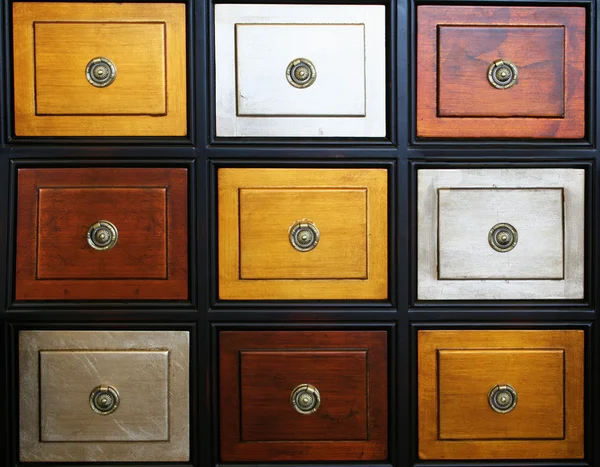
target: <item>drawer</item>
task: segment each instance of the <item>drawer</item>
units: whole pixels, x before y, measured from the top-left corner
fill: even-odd
[[[84,168],[80,169],[19,169],[18,174],[18,186],[16,300],[133,299],[162,299],[183,300],[188,298],[187,267],[187,169],[159,169]]]
[[[20,331],[19,336],[20,459],[23,462],[156,461],[187,461],[189,457],[189,333],[183,331]]]
[[[431,170],[418,170],[418,299],[583,299],[584,256],[585,176],[583,169],[465,169]]]
[[[385,331],[255,331],[224,331],[219,334],[220,390],[221,461],[251,461],[382,460],[387,458],[387,336]]]
[[[467,331],[418,331],[418,370],[419,458],[424,459],[549,459],[583,458],[584,452],[583,404],[584,392],[584,332],[579,330]]]
[[[216,136],[349,136],[382,137],[386,135],[385,109],[385,6],[363,5],[263,5],[216,4],[215,9],[216,92]]]
[[[386,299],[387,295],[387,175],[386,169],[220,169],[218,173],[219,279],[219,299]]]
[[[186,112],[186,52],[185,5],[179,4],[41,3],[21,2],[13,3],[13,21],[15,96],[15,132],[17,136],[182,136],[187,134]]]
[[[583,138],[585,134],[585,93],[586,15],[584,7],[520,7],[419,5],[417,11],[417,136],[424,138]]]

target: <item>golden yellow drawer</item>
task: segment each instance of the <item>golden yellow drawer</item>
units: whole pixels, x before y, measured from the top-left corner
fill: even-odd
[[[219,169],[218,181],[219,299],[384,299],[388,297],[387,264],[387,173],[385,169]]]
[[[186,36],[184,4],[102,3],[51,3],[15,2],[13,6],[13,16],[15,111],[15,132],[17,136],[182,136],[187,134],[186,112]]]
[[[20,459],[24,462],[153,461],[188,461],[189,455],[189,333],[185,331],[20,331],[19,336]]]
[[[578,459],[583,457],[584,414],[583,410],[584,390],[584,332],[580,330],[518,330],[514,331],[484,330],[420,330],[418,334],[418,394],[419,458],[425,459]]]

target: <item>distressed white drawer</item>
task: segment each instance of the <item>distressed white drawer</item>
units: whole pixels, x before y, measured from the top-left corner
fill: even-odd
[[[580,169],[465,169],[433,170],[426,169],[418,171],[418,299],[583,299],[584,249],[584,171]]]
[[[374,5],[335,5],[325,6],[216,4],[215,9],[216,86],[216,136],[346,136],[385,137],[385,7]]]

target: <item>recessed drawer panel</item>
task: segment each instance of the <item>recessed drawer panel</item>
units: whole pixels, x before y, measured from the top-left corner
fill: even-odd
[[[387,298],[387,175],[385,170],[289,169],[220,169],[219,174],[219,295],[220,299],[299,298],[323,299],[328,298]]]
[[[454,6],[420,5],[417,10],[417,137],[429,138],[583,138],[585,134],[585,72],[586,26],[585,7],[538,7]]]
[[[249,5],[217,4],[215,8],[216,68],[216,136],[385,136],[385,10],[383,6],[369,5]]]
[[[189,394],[188,387],[189,333],[180,331],[20,331],[19,336],[20,421],[20,458],[22,462],[163,461],[185,461],[189,459]]]
[[[584,240],[584,171],[579,169],[471,169],[429,170],[418,171],[418,299],[572,299],[583,298]]]
[[[221,461],[248,461],[381,460],[387,458],[387,390],[386,335],[385,331],[327,332],[264,331],[252,332],[225,331],[220,333]]]
[[[186,112],[186,95],[185,6],[181,4],[132,4],[42,3],[18,2],[13,5],[14,70],[15,78],[15,130],[17,136],[180,136],[187,134]]]
[[[20,169],[18,173],[19,187],[18,195],[16,296],[17,300],[46,299],[187,299],[187,169],[95,169]]]
[[[419,455],[421,459],[494,459],[583,458],[583,331],[445,331],[418,331],[419,425]]]

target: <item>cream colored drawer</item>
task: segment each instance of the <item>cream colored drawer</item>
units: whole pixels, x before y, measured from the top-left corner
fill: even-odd
[[[19,335],[20,423],[20,459],[25,462],[64,461],[184,461],[189,459],[189,392],[188,387],[189,333],[182,331],[23,331]]]
[[[425,170],[418,171],[418,299],[583,299],[584,247],[584,171],[579,169],[479,169]]]
[[[385,10],[383,6],[349,5],[260,5],[216,4],[215,8],[216,64],[216,136],[349,136],[382,137],[386,135],[385,114]]]

